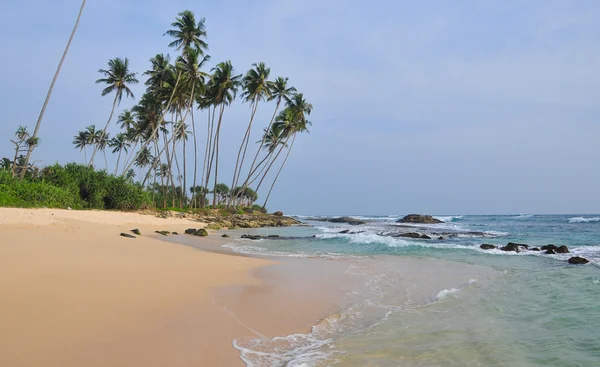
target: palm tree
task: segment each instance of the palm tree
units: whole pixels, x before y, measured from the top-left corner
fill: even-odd
[[[135,124],[135,115],[131,110],[127,109],[123,111],[120,114],[117,121],[121,129],[125,130],[126,132],[133,128]]]
[[[95,125],[89,125],[83,133],[82,137],[86,137],[86,145],[89,146],[95,147],[98,142],[99,138],[99,133],[100,132],[95,129]],[[92,166],[93,164],[93,158],[92,160]]]
[[[281,103],[284,99],[288,104],[291,100],[291,97],[296,93],[296,87],[288,87],[287,82],[288,82],[288,78],[279,77],[269,84],[270,90],[270,94],[269,101],[276,100],[276,108],[269,124],[265,131],[267,133],[272,132],[272,127]],[[248,174],[247,178],[242,187],[246,187],[258,169],[273,153],[274,149],[267,149],[268,153],[265,158],[263,158],[257,165],[256,163],[263,146],[267,142],[263,138],[254,158]],[[276,138],[280,135],[278,133],[277,135],[271,136],[271,138]]]
[[[189,127],[183,121],[179,121],[175,127],[175,141],[183,141],[183,192],[185,192],[187,187],[186,162],[186,142],[190,133],[187,129]]]
[[[54,86],[56,82],[69,49],[79,24],[86,2],[86,0],[83,0],[79,11],[77,19],[68,41],[50,86],[39,116],[33,133],[32,138],[35,141],[37,137],[45,111],[49,102]],[[36,145],[30,145],[24,162],[26,167],[28,166],[32,151]],[[20,178],[23,179],[26,172],[23,170]]]
[[[169,47],[176,47],[176,50],[185,49],[192,47],[201,50],[207,49],[208,47],[207,43],[202,39],[206,37],[206,32],[204,23],[206,19],[202,18],[196,24],[195,16],[193,12],[189,10],[184,10],[178,14],[175,22],[170,25],[175,28],[164,33],[174,38],[174,40],[169,45]]]
[[[78,135],[74,136],[73,144],[75,145],[75,148],[77,148],[84,152],[84,161],[87,162],[86,147],[88,144],[88,135],[87,131],[83,130],[85,131],[80,131],[79,130]]]
[[[127,153],[128,148],[130,147],[130,143],[128,137],[125,133],[119,133],[112,139],[108,143],[111,148],[113,148],[112,153],[118,153],[118,157],[115,168],[114,175],[117,175],[121,154],[123,150]]]
[[[129,60],[127,59],[116,58],[108,61],[108,70],[102,69],[98,71],[106,77],[96,80],[96,84],[103,83],[107,85],[102,92],[102,97],[115,91],[115,96],[112,108],[107,123],[102,131],[100,140],[103,140],[117,105],[121,102],[123,94],[124,92],[127,97],[135,98],[128,85],[131,84],[135,84],[139,82],[136,78],[136,73],[129,72]],[[97,149],[94,149],[89,165],[91,166]]]
[[[169,47],[174,47],[178,50],[183,47],[184,49],[193,47],[202,51],[208,48],[207,43],[202,39],[206,37],[206,33],[203,19],[196,23],[194,13],[188,10],[186,10],[178,14],[179,16],[172,25],[174,29],[169,30],[164,34],[176,38],[169,45]],[[172,101],[179,84],[181,73],[179,73],[173,88],[172,93],[166,104],[159,122],[154,128],[149,136],[154,136],[156,132],[164,120],[166,113],[170,110]],[[142,146],[143,149],[151,142],[147,139]],[[129,169],[133,161],[124,169]],[[162,150],[157,156],[162,155]],[[165,147],[162,148],[164,152]]]
[[[271,94],[270,87],[270,83],[268,80],[270,73],[270,69],[262,62],[253,64],[253,69],[249,70],[242,80],[242,86],[245,91],[241,94],[245,101],[251,103],[251,117],[246,132],[239,149],[236,162],[233,178],[232,187],[237,185],[242,169],[250,137],[252,125],[258,106],[258,102],[266,98],[270,98]]]
[[[219,63],[216,67],[212,69],[213,74],[207,91],[215,110],[219,106],[219,117],[216,130],[213,139],[214,143],[208,170],[207,173],[206,187],[207,187],[212,167],[213,157],[215,160],[215,173],[214,184],[217,185],[218,175],[219,145],[220,130],[225,106],[231,104],[236,97],[238,88],[240,84],[241,75],[233,75],[234,70],[230,61]],[[216,206],[216,194],[213,195],[213,206]],[[213,111],[213,119],[214,117],[214,109]]]
[[[106,148],[109,143],[110,139],[110,133],[102,134],[102,132],[98,132],[98,134],[96,138],[97,142],[96,145],[98,150],[103,152],[103,154],[105,162],[106,171],[108,172],[108,165],[106,155]]]
[[[197,174],[197,138],[194,115],[194,103],[197,97],[205,93],[205,78],[210,75],[200,70],[210,58],[209,54],[205,56],[199,61],[202,51],[196,48],[187,48],[184,51],[182,56],[178,59],[178,63],[181,67],[186,77],[184,83],[184,89],[189,91],[189,109],[191,113],[194,155],[193,186],[196,186]],[[186,179],[185,167],[184,170],[184,191],[185,193]],[[185,144],[184,146],[184,162],[185,160]]]
[[[268,192],[267,196],[263,205],[263,209],[265,208],[279,176],[288,159],[294,144],[296,138],[296,134],[300,132],[308,132],[308,126],[312,124],[305,117],[312,112],[312,104],[309,103],[304,99],[302,94],[295,94],[289,104],[288,111],[286,114],[286,119],[280,121],[282,132],[289,137],[292,136],[292,141],[285,158]]]
[[[149,148],[145,147],[140,149],[142,150],[137,154],[137,158],[135,159],[134,163],[136,167],[139,167],[140,171],[140,175],[142,170],[142,169],[150,164],[154,159]]]
[[[227,185],[223,183],[219,183],[214,187],[213,192],[213,193],[217,195],[218,199],[218,203],[220,204],[224,202],[229,194],[230,190],[228,186]]]

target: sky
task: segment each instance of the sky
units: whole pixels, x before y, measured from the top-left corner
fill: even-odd
[[[170,53],[173,59],[177,51],[168,48],[169,38],[163,35],[180,11],[188,8],[206,19],[211,66],[230,59],[238,74],[244,73],[257,61],[270,65],[272,77],[285,76],[313,106],[310,134],[299,135],[267,207],[290,214],[327,215],[348,214],[397,215],[415,212],[437,214],[600,213],[600,119],[600,1],[442,1],[275,0],[237,1],[89,0],[40,129],[41,144],[33,154],[37,165],[83,161],[83,154],[72,145],[73,136],[88,125],[104,126],[110,112],[112,97],[101,97],[101,86],[94,83],[110,58],[129,57],[131,69],[141,75],[149,66],[149,59],[158,53]],[[0,43],[3,48],[0,100],[3,112],[0,124],[0,157],[13,155],[10,139],[18,125],[33,127],[81,4],[80,0],[26,0],[2,3],[0,15]],[[249,104],[236,101],[224,114],[220,176],[229,185],[237,151],[249,119]],[[260,104],[251,141],[256,141],[274,111],[274,103]],[[137,99],[145,92],[142,82],[132,88]],[[122,101],[118,111],[133,106],[135,100]],[[207,115],[197,113],[200,132]],[[117,159],[109,156],[110,167]]]

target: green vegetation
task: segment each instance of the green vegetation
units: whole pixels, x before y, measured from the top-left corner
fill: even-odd
[[[13,207],[42,207],[84,209],[107,209],[130,210],[152,207],[151,195],[138,184],[124,178],[108,174],[104,171],[95,171],[93,168],[72,163],[64,166],[56,165],[28,172],[22,180],[13,176],[11,171],[7,169],[0,169],[0,206]]]
[[[128,58],[115,58],[108,61],[107,68],[98,70],[101,76],[95,83],[102,84],[101,96],[114,95],[111,109],[103,129],[91,125],[76,133],[73,139],[74,147],[82,153],[87,166],[71,164],[38,168],[28,161],[31,153],[39,143],[37,133],[43,110],[34,133],[30,135],[25,127],[19,127],[15,136],[15,156],[2,160],[2,184],[7,186],[0,205],[23,206],[47,206],[83,208],[132,209],[147,207],[195,210],[210,208],[227,209],[227,213],[264,212],[266,205],[294,145],[298,133],[307,132],[312,105],[293,87],[288,85],[288,78],[280,77],[271,80],[271,69],[263,62],[254,63],[245,74],[238,74],[229,60],[216,63],[209,72],[205,66],[210,60],[204,19],[197,20],[192,10],[185,10],[179,14],[165,35],[171,37],[168,46],[174,48],[177,54],[173,61],[168,54],[157,54],[149,60],[149,69],[141,73],[132,72]],[[219,181],[220,161],[221,143],[220,134],[223,124],[229,123],[226,112],[239,95],[244,103],[249,103],[249,119],[239,146],[232,147],[237,153],[230,187]],[[273,105],[272,116],[262,129],[262,137],[255,145],[250,143],[252,132],[259,120],[255,117],[258,109],[267,108],[270,101]],[[145,77],[146,90],[133,107],[117,112],[123,97],[135,98],[129,86],[138,83],[140,75]],[[102,153],[104,164],[103,171],[94,169],[98,152]],[[206,117],[204,128],[196,128],[196,117],[202,114]],[[106,149],[115,156],[116,165],[109,169]],[[256,205],[260,188],[267,192],[263,205]],[[192,167],[188,170],[188,151],[193,148]],[[37,187],[37,196],[27,191]],[[118,113],[116,124],[112,124],[114,114]]]

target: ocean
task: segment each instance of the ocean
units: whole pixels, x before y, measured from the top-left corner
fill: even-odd
[[[288,228],[247,230],[247,234],[276,235],[286,237],[258,240],[232,239],[225,247],[237,253],[282,258],[324,258],[347,263],[347,273],[358,281],[346,290],[346,296],[339,310],[312,327],[311,333],[282,336],[272,339],[250,338],[233,340],[233,344],[247,366],[572,366],[600,366],[600,215],[470,215],[436,216],[446,223],[427,225],[407,225],[395,222],[402,216],[353,216],[368,222],[360,226],[316,221],[314,217],[297,216],[307,225]],[[481,250],[480,244],[504,245],[509,242],[524,243],[532,247],[551,244],[568,246],[570,253],[545,255],[540,251],[507,252],[499,250]],[[432,240],[397,237],[406,231],[429,235]],[[585,265],[571,265],[566,261],[572,256],[581,256],[591,261]]]

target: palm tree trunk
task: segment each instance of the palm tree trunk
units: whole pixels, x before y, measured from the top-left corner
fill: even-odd
[[[116,164],[114,175],[116,176],[118,171],[118,168],[119,164],[122,151],[122,149],[119,150],[118,158]]]
[[[109,125],[115,111],[118,99],[120,93],[118,90],[115,95],[115,97],[109,118],[102,132],[99,137],[99,142],[101,142],[104,138],[106,134],[106,131]],[[96,144],[93,151],[92,156],[88,165],[91,167],[93,163],[95,155],[99,147],[99,144]]]
[[[214,133],[215,129],[214,126],[217,106],[215,105],[213,108],[212,116],[210,126],[210,131],[209,135],[210,139],[209,144],[209,156],[207,164],[207,168],[205,181],[204,192],[208,193],[208,186],[212,170],[213,160],[214,162],[215,151],[214,147],[216,142],[216,134]]]
[[[103,152],[105,163],[106,172],[108,173],[108,165],[106,156],[106,152],[104,149]]]
[[[194,187],[196,182],[197,168],[197,139],[195,125],[194,115],[193,111],[194,105],[194,97],[195,81],[192,86],[190,97],[190,107],[189,105],[191,115],[192,125],[193,138],[194,156]],[[184,152],[183,157],[184,172],[183,173],[184,178],[183,196],[186,197],[187,195],[187,187],[186,164],[186,145],[184,137],[183,148]]]
[[[231,188],[235,188],[236,185],[242,170],[243,162],[246,153],[247,145],[249,140],[252,124],[257,108],[258,102],[253,99],[251,107],[251,117],[243,139],[240,146],[237,157],[233,177]],[[240,156],[242,159],[240,164]],[[238,166],[239,168],[239,174],[238,171]],[[242,150],[244,154],[242,155]]]
[[[271,162],[268,166],[257,186],[256,190],[255,190],[257,193],[268,174],[273,165],[277,160],[282,151],[285,147],[290,138],[291,137],[287,137],[287,139],[283,143],[280,148],[278,152]]]
[[[213,190],[213,209],[217,208],[216,207],[216,198],[217,194],[215,189],[218,182],[218,175],[219,147],[220,129],[225,106],[225,104],[223,103],[220,110],[220,114],[215,135],[215,146],[214,148],[216,153],[215,166],[215,174]]]
[[[186,186],[187,188],[186,175],[186,140],[184,137],[183,142],[183,185],[182,194],[183,198],[187,198],[187,193]],[[187,204],[185,199],[182,204],[182,208]]]
[[[136,149],[139,143],[140,139],[138,138],[136,141],[134,146],[131,152],[131,154],[126,154],[125,160],[124,167],[126,167],[128,163],[130,158],[132,158],[133,155],[136,151]],[[123,175],[127,172],[123,171],[122,174]]]
[[[73,29],[60,61],[50,86],[39,116],[32,136],[30,137],[35,140],[37,137],[41,123],[43,117],[51,96],[53,89],[67,54],[79,24],[86,2],[86,0],[83,0],[80,9],[76,22]],[[31,154],[35,146],[31,145],[28,150],[28,152],[24,164],[26,168],[29,163]],[[25,174],[25,170],[22,170],[20,179],[23,179]]]
[[[292,141],[285,158],[269,190],[265,201],[262,207],[264,210],[270,197],[272,191],[283,168],[287,161],[294,144],[296,136],[295,132]]]
[[[87,156],[85,146],[83,150],[84,152],[84,162],[87,162]]]

